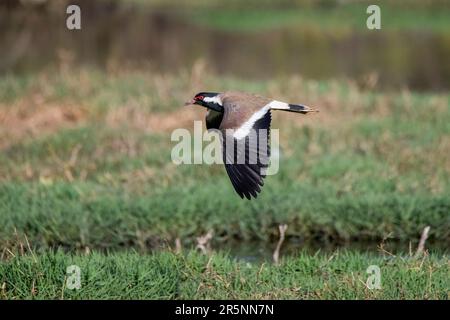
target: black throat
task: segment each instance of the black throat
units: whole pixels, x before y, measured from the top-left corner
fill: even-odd
[[[221,123],[223,118],[224,114],[223,112],[217,112],[213,110],[208,110],[207,114],[206,115],[206,126],[208,130],[211,129],[219,129]]]

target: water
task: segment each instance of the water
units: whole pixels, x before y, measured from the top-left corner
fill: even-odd
[[[121,67],[125,66],[165,72],[177,72],[181,69],[189,70],[194,63],[201,58],[216,73],[251,79],[268,79],[272,77],[296,74],[311,79],[352,78],[363,84],[375,83],[379,89],[399,89],[407,87],[416,90],[449,90],[450,83],[450,33],[437,33],[421,31],[342,32],[311,26],[307,28],[292,27],[256,32],[226,32],[193,23],[183,12],[173,10],[159,11],[122,5],[115,1],[86,1],[78,1],[83,7],[82,31],[70,31],[65,28],[65,19],[64,8],[21,9],[15,6],[0,6],[0,44],[2,55],[0,62],[0,72],[27,72],[54,65],[67,64],[96,66],[100,68]]]

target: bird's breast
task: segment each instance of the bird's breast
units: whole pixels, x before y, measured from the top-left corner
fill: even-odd
[[[216,110],[210,110],[210,108],[207,112],[206,117],[206,125],[207,129],[219,129],[219,127],[222,121],[223,117],[224,114],[220,112],[214,111]]]

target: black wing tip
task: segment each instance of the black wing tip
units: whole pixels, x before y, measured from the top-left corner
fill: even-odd
[[[261,189],[264,184],[263,177],[259,175],[255,175],[255,171],[249,167],[245,165],[241,165],[225,164],[225,167],[233,187],[238,195],[243,199],[251,200],[252,198],[256,198],[261,191]]]
[[[242,184],[232,184],[237,194],[243,199],[244,199],[244,197],[248,200],[256,199],[261,191],[262,182],[262,178],[257,184],[248,185]]]
[[[256,199],[258,196],[258,192],[254,191],[255,192],[249,192],[249,191],[242,193],[238,193],[240,192],[236,191],[241,198],[242,199],[244,199],[244,197],[249,201],[253,200],[251,199]]]
[[[261,191],[260,187],[258,185],[254,188],[251,189],[251,188],[244,189],[240,188],[242,186],[235,186],[233,183],[233,186],[236,192],[240,197],[242,199],[246,198],[248,200],[256,199]]]

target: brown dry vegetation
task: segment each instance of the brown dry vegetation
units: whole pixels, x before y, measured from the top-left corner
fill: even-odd
[[[46,135],[54,133],[63,128],[69,128],[75,125],[83,122],[86,118],[86,111],[84,108],[68,103],[61,104],[47,103],[34,98],[27,97],[11,105],[0,105],[0,150],[5,149],[14,144],[19,143],[25,139],[31,139],[39,137],[41,135]]]

